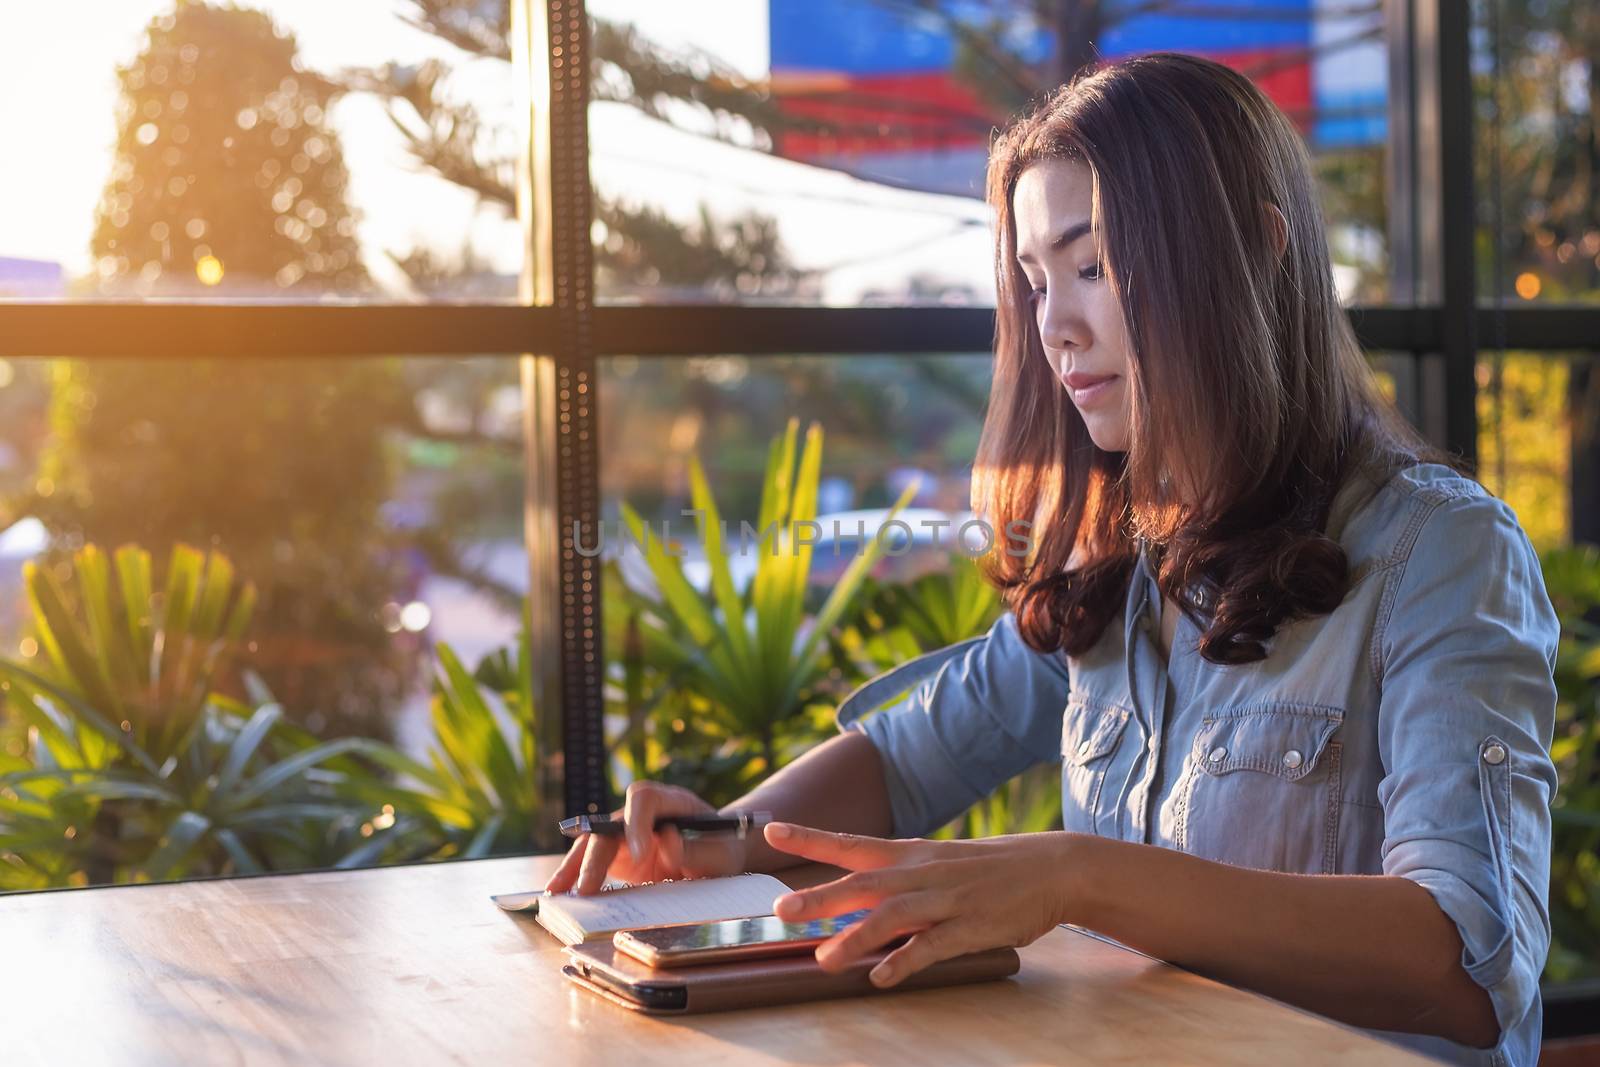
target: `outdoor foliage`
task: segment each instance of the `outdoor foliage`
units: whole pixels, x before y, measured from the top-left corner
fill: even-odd
[[[886,670],[924,652],[935,650],[986,632],[1004,610],[998,590],[983,577],[975,561],[960,553],[952,553],[944,570],[923,575],[903,584],[870,582],[863,609],[848,633],[841,638],[840,654],[855,657],[866,674]]]
[[[92,545],[75,554],[64,580],[47,567],[29,564],[26,580],[40,655],[28,663],[0,659],[0,675],[11,736],[0,760],[0,889],[156,879],[325,865],[338,861],[345,837],[362,821],[361,803],[343,794],[341,787],[362,769],[347,758],[357,741],[320,743],[283,721],[282,709],[263,692],[253,707],[217,695],[212,684],[237,650],[255,604],[254,587],[237,583],[229,560],[181,546],[173,550],[163,588],[157,588],[148,553],[130,546],[118,550],[112,560]]]
[[[469,673],[449,645],[438,646],[431,711],[434,739],[425,764],[375,742],[362,749],[375,763],[397,774],[403,790],[383,781],[366,784],[365,790],[373,802],[388,802],[394,820],[389,842],[377,834],[370,847],[354,855],[355,862],[374,862],[398,841],[416,858],[474,858],[497,853],[526,851],[535,839],[534,821],[550,817],[537,796],[536,710],[528,642],[520,639],[514,653],[503,650],[486,657]]]
[[[12,506],[45,522],[57,559],[85,544],[137,543],[160,555],[183,542],[225,551],[259,589],[254,646],[238,650],[239,662],[261,674],[297,719],[317,730],[339,728],[384,737],[391,707],[414,678],[416,652],[386,632],[379,611],[403,586],[396,545],[388,544],[377,513],[391,482],[383,429],[409,420],[412,403],[391,359],[312,364],[298,358],[242,359],[220,355],[209,359],[60,361],[52,366],[49,429],[32,492]],[[141,52],[117,73],[121,89],[114,163],[98,210],[92,242],[101,296],[194,296],[317,298],[366,287],[341,147],[328,116],[334,87],[298,66],[296,44],[261,11],[180,0],[171,13],[149,23]]]
[[[1600,978],[1600,547],[1589,545],[1550,551],[1542,557],[1546,584],[1563,626],[1556,672],[1559,698],[1552,754],[1561,783],[1552,811],[1554,833],[1550,893],[1553,944],[1546,975],[1552,979]]]
[[[746,591],[737,590],[724,552],[736,551],[717,527],[720,514],[697,458],[691,460],[692,499],[711,569],[710,593],[695,590],[667,546],[624,504],[624,514],[657,582],[654,593],[634,591],[612,563],[604,574],[612,680],[608,704],[622,724],[613,747],[632,774],[684,785],[717,804],[729,802],[784,761],[833,735],[835,704],[858,683],[909,658],[986,632],[1002,611],[1001,600],[970,559],[952,553],[947,569],[903,583],[879,582],[869,576],[884,547],[870,540],[839,582],[823,590],[806,584],[812,554],[808,547],[791,548],[794,524],[814,517],[816,489],[821,467],[821,430],[812,427],[793,487],[784,481],[794,462],[797,421],[771,445],[756,530],[778,523],[789,538],[736,547],[755,554],[757,573]],[[972,837],[1059,826],[1061,800],[1056,768],[1044,767],[1021,776],[942,830],[940,836]],[[890,512],[897,511],[916,490],[912,486]]]
[[[640,702],[625,709],[631,725],[648,722],[695,723],[694,737],[684,728],[662,731],[661,740],[670,739],[671,759],[734,772],[742,784],[775,770],[788,747],[813,740],[817,710],[830,704],[828,636],[851,615],[867,573],[883,551],[880,543],[867,543],[811,616],[805,606],[813,549],[804,524],[815,524],[824,433],[813,423],[799,447],[799,420],[792,420],[769,449],[758,518],[753,530],[726,525],[697,458],[690,466],[692,508],[709,571],[708,591],[696,590],[686,575],[683,563],[630,506],[622,505],[623,518],[655,581],[654,595],[634,594],[621,608],[624,690]],[[728,554],[735,536],[742,552],[755,555],[755,570],[744,589],[737,587]],[[653,707],[642,700],[641,652],[649,649],[648,670],[665,688]],[[635,774],[653,771],[653,761],[637,741],[627,751],[643,760],[632,768]],[[889,513],[897,513],[916,489],[910,486]]]
[[[44,566],[30,565],[26,576],[39,655],[27,662],[0,659],[0,744],[0,889],[25,889],[445,858],[525,850],[533,839],[532,821],[546,816],[535,793],[532,685],[527,650],[490,655],[469,674],[449,647],[441,646],[432,702],[433,743],[424,763],[380,742],[355,736],[321,743],[291,723],[260,681],[248,675],[249,703],[221,696],[214,687],[242,645],[255,602],[254,586],[237,583],[228,559],[180,546],[173,551],[164,585],[158,588],[148,552],[122,547],[111,561],[94,545],[75,553],[66,581]]]

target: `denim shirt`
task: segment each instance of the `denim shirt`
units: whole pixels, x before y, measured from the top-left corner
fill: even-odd
[[[1354,474],[1334,498],[1327,531],[1349,555],[1352,585],[1337,610],[1280,627],[1262,661],[1229,667],[1199,656],[1196,625],[1180,613],[1169,659],[1164,662],[1153,635],[1160,599],[1147,556],[1139,557],[1121,616],[1083,656],[1041,655],[1024,644],[1009,612],[983,636],[928,654],[868,682],[839,707],[839,725],[865,731],[882,755],[897,837],[933,831],[1031,765],[1060,760],[1064,829],[1161,846],[1236,865],[1284,872],[1399,875],[1425,886],[1461,933],[1464,969],[1491,996],[1502,1039],[1487,1051],[1421,1035],[1378,1034],[1423,1053],[1464,1064],[1535,1065],[1540,1044],[1542,1011],[1538,983],[1549,945],[1550,804],[1557,779],[1548,755],[1556,700],[1553,676],[1558,627],[1535,553],[1508,506],[1443,465],[1417,464],[1382,482]],[[857,723],[858,715],[898,697],[898,703]]]

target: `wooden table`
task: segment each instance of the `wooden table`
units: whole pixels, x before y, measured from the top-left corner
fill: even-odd
[[[0,896],[0,1062],[7,1064],[214,1064],[375,1065],[422,1064],[699,1065],[897,1063],[942,1064],[1112,1063],[1119,1064],[1425,1063],[1352,1029],[1195,976],[1072,930],[1058,929],[1023,950],[1019,976],[987,984],[675,1019],[637,1016],[570,985],[558,974],[559,944],[530,918],[502,913],[488,894],[535,887],[553,870],[554,857],[528,857],[359,871]]]

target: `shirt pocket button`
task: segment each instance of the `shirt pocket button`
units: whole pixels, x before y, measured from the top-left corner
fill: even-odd
[[[1282,756],[1282,761],[1285,766],[1290,769],[1294,769],[1299,767],[1303,761],[1303,756],[1298,750],[1290,749]]]

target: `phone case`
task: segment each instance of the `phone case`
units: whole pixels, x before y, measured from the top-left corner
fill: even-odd
[[[563,973],[575,983],[629,1009],[652,1014],[690,1014],[852,996],[867,995],[999,979],[1018,973],[1021,961],[1015,949],[1003,946],[942,961],[914,974],[889,990],[872,985],[867,974],[888,952],[877,951],[836,975],[823,970],[812,955],[762,958],[677,969],[653,969],[602,941],[569,946]],[[589,975],[599,970],[622,982],[685,990],[683,1007],[661,1008],[643,1004],[610,987],[599,984]]]

